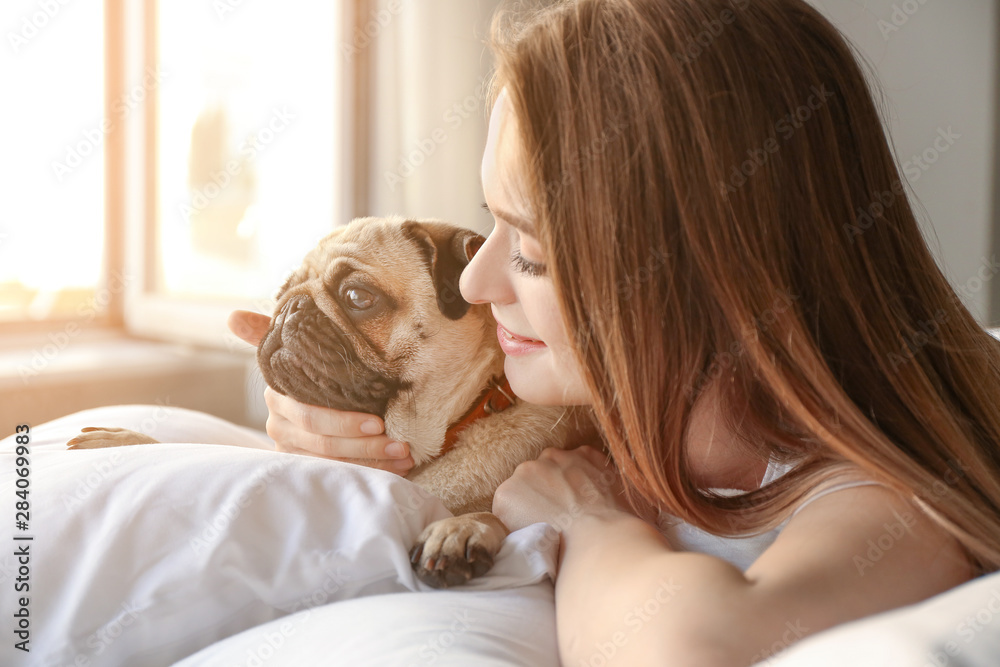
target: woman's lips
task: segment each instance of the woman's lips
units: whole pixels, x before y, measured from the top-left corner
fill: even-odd
[[[516,356],[526,354],[537,351],[546,347],[544,342],[519,336],[514,334],[498,323],[497,328],[497,336],[501,347],[507,356]]]

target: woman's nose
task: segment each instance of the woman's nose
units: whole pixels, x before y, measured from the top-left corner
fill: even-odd
[[[491,233],[461,274],[459,285],[461,295],[468,302],[474,304],[486,303],[505,304],[514,300],[504,257],[504,251],[501,247],[501,240],[495,233]]]

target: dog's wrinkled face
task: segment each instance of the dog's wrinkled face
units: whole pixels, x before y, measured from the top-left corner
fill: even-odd
[[[460,295],[458,285],[460,273],[484,239],[470,230],[434,221],[406,221],[400,218],[366,218],[357,220],[325,237],[281,288],[270,329],[258,347],[257,359],[265,380],[272,388],[303,403],[385,416],[387,405],[403,392],[418,388],[440,371],[438,360],[454,354],[455,347],[483,328],[483,306],[470,306]]]

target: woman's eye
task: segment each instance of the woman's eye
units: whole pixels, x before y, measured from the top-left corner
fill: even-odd
[[[527,275],[535,277],[544,276],[546,272],[546,265],[528,260],[521,255],[520,252],[516,252],[511,259],[515,269]]]
[[[344,291],[344,298],[348,306],[357,310],[366,310],[372,307],[375,303],[377,298],[372,292],[362,288],[350,288]]]

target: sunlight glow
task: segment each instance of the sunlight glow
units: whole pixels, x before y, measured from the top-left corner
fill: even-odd
[[[342,56],[335,50],[339,33],[337,4],[295,0],[279,3],[246,3],[220,17],[209,3],[159,3],[160,60],[158,169],[160,253],[166,292],[183,295],[253,298],[272,294],[309,248],[334,227],[336,136],[335,105],[340,97],[334,85]]]

